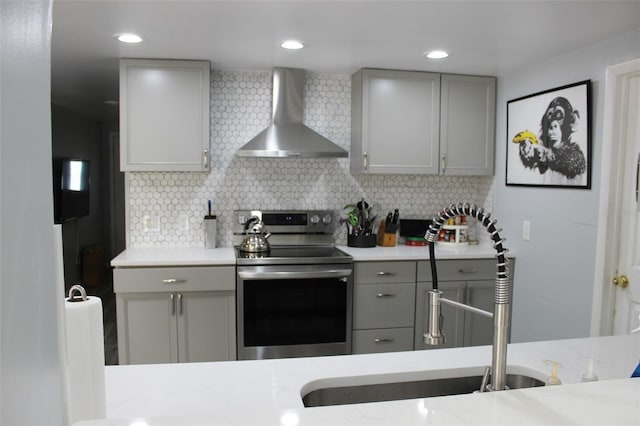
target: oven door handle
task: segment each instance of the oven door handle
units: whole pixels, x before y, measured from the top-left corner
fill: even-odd
[[[238,271],[238,276],[243,279],[261,280],[262,279],[302,279],[325,278],[334,278],[347,277],[352,274],[352,269],[329,269],[331,270],[313,271]]]

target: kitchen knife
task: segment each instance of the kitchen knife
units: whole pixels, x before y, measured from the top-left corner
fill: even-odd
[[[391,223],[392,217],[392,212],[388,212],[388,213],[385,220],[385,225],[389,225]]]
[[[392,224],[396,224],[398,223],[399,215],[399,210],[395,208],[391,222]]]

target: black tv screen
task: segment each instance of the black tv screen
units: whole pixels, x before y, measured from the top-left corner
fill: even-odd
[[[90,163],[88,160],[61,158],[53,160],[54,210],[54,219],[55,223],[60,223],[78,218],[89,214],[90,206]]]

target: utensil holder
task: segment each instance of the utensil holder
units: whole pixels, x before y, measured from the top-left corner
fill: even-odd
[[[376,234],[364,235],[353,235],[349,234],[348,236],[347,245],[351,247],[368,248],[376,246]]]
[[[208,215],[204,217],[204,230],[205,244],[205,248],[212,249],[216,247],[216,225],[217,221],[216,219],[216,215]]]

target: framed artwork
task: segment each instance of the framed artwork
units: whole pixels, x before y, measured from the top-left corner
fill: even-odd
[[[591,140],[589,119],[590,109],[590,80],[579,82],[507,101],[507,144],[506,167],[506,185],[513,186],[557,187],[562,188],[591,189]]]

